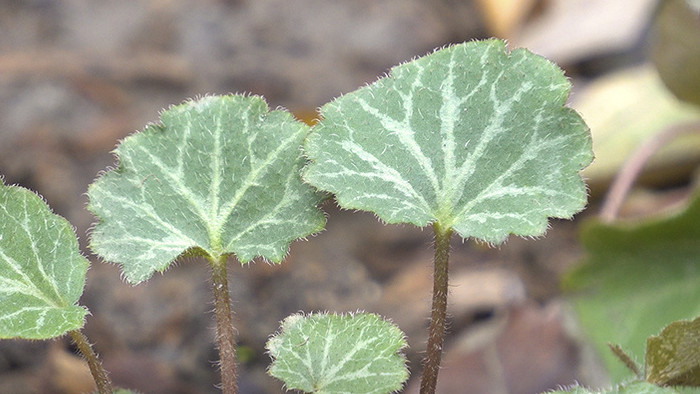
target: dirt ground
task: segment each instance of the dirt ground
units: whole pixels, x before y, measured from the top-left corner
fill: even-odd
[[[183,261],[146,283],[132,287],[123,281],[117,267],[100,261],[84,246],[94,219],[85,208],[87,187],[100,171],[115,164],[111,151],[119,139],[158,119],[160,110],[191,97],[217,93],[244,92],[264,95],[271,107],[284,106],[302,118],[311,118],[316,108],[336,96],[375,80],[392,66],[443,45],[491,36],[494,26],[475,2],[454,0],[258,0],[156,0],[100,1],[0,0],[0,172],[8,184],[19,184],[39,192],[55,211],[74,224],[85,254],[92,262],[81,304],[91,310],[84,329],[117,385],[149,393],[218,393],[209,272],[201,260]],[[578,382],[596,384],[604,380],[574,330],[568,308],[559,291],[558,276],[580,256],[575,226],[585,213],[572,222],[554,220],[546,237],[535,240],[512,239],[498,248],[454,238],[451,280],[450,326],[438,393],[535,393]],[[230,261],[230,282],[240,355],[240,393],[282,393],[281,383],[266,375],[265,342],[286,315],[300,311],[366,311],[382,313],[407,333],[410,347],[407,351],[412,377],[405,392],[416,393],[429,313],[432,250],[430,231],[409,226],[385,226],[369,214],[341,211],[330,201],[324,207],[329,219],[325,232],[293,244],[288,259],[277,267],[258,262],[245,266]],[[0,340],[0,393],[79,393],[91,390],[91,379],[67,338],[44,342]],[[561,53],[549,47],[577,86],[614,67],[639,61],[634,35],[625,43],[605,49]],[[520,25],[538,22],[557,1],[535,1]],[[526,36],[513,33],[513,41]],[[589,211],[594,212],[598,196]]]

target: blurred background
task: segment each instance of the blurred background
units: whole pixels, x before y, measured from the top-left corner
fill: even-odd
[[[628,155],[646,138],[673,125],[699,122],[700,110],[670,93],[656,70],[672,67],[699,46],[696,38],[681,39],[687,48],[667,52],[665,29],[682,25],[655,0],[126,0],[0,0],[0,172],[7,184],[19,184],[39,192],[53,209],[71,222],[91,263],[82,303],[91,311],[84,330],[101,356],[115,384],[147,393],[216,393],[218,379],[208,267],[198,261],[183,261],[138,287],[124,283],[117,267],[99,261],[84,247],[94,219],[85,208],[87,185],[105,168],[116,165],[111,151],[119,140],[158,119],[161,109],[204,94],[243,92],[264,95],[271,107],[283,106],[305,121],[314,120],[316,107],[385,75],[390,67],[448,44],[495,36],[508,40],[510,48],[525,47],[558,63],[574,84],[569,104],[578,110],[592,129],[596,162],[584,173],[591,190],[591,206],[573,222],[552,221],[547,237],[535,240],[512,238],[498,249],[453,238],[449,329],[438,393],[535,393],[574,383],[605,384],[607,378],[579,335],[560,291],[559,277],[581,257],[576,225],[582,218],[596,214],[607,187]],[[394,321],[409,337],[408,359],[412,377],[405,392],[416,392],[429,315],[432,252],[430,231],[407,226],[383,226],[370,214],[341,211],[331,201],[323,205],[329,220],[324,233],[293,244],[288,259],[277,267],[258,262],[243,267],[230,259],[230,280],[240,356],[240,393],[282,393],[281,383],[266,375],[265,342],[286,315],[300,311],[367,311],[380,313]],[[79,393],[91,390],[92,378],[66,338],[44,342],[0,340],[0,393]],[[625,207],[624,215],[648,214],[686,197],[700,161],[700,142],[695,134],[655,155]],[[695,100],[680,81],[677,95],[687,101]]]

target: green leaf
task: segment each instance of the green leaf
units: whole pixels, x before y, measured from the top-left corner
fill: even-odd
[[[691,319],[700,314],[700,207],[700,194],[696,194],[686,209],[669,216],[633,223],[608,225],[595,221],[589,222],[582,228],[581,237],[588,254],[580,266],[564,278],[564,286],[570,290],[577,290],[577,295],[573,300],[581,324],[604,360],[613,381],[619,381],[629,375],[628,369],[607,350],[607,342],[617,343],[639,361],[644,359],[646,338],[659,332],[669,322],[682,319]]]
[[[49,339],[82,327],[87,310],[76,304],[83,291],[86,272],[89,264],[79,251],[76,236],[70,224],[63,218],[54,214],[41,198],[29,190],[15,186],[6,186],[0,177],[0,338]]]
[[[506,52],[503,40],[488,40],[451,46],[392,69],[389,76],[326,104],[321,109],[322,119],[307,140],[305,147],[311,161],[304,173],[304,178],[316,187],[334,193],[341,207],[371,211],[388,223],[408,222],[421,227],[436,221],[444,228],[453,228],[463,237],[475,237],[489,242],[500,243],[511,233],[523,236],[541,235],[547,227],[547,217],[567,218],[582,209],[586,201],[586,190],[578,172],[592,161],[590,134],[582,119],[573,110],[563,107],[571,85],[556,65],[523,49]]]
[[[268,372],[273,376],[285,382],[286,388],[312,393],[374,393],[378,394],[394,392],[400,389],[408,377],[404,356],[398,352],[406,346],[403,333],[394,325],[373,314],[362,313],[354,315],[314,314],[307,316],[299,314],[291,315],[282,322],[281,330],[270,339],[266,346],[273,360]]]
[[[647,339],[646,362],[646,380],[652,383],[666,386],[671,385],[700,386],[700,317],[692,321],[676,321],[665,327],[658,336],[652,336]]]
[[[653,384],[642,381],[635,381],[618,385],[611,389],[597,390],[593,390],[577,386],[562,390],[551,392],[551,394],[566,394],[564,393],[573,394],[670,394],[679,393],[675,389],[660,387]]]
[[[294,119],[288,112],[279,110],[270,111],[262,97],[231,95],[207,97],[175,106],[162,113],[161,124],[150,125],[143,131],[127,137],[116,149],[120,167],[103,175],[89,187],[89,209],[101,220],[92,233],[91,244],[92,249],[105,259],[122,265],[125,276],[133,284],[147,279],[156,271],[163,271],[181,254],[204,255],[214,259],[233,253],[244,264],[258,255],[277,263],[283,259],[292,240],[306,236],[323,228],[325,219],[316,206],[322,197],[309,186],[301,182],[299,171],[305,161],[301,154],[301,145],[308,132],[308,127]]]

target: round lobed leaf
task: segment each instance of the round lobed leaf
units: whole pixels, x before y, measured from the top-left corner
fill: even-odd
[[[279,110],[270,111],[262,98],[255,96],[228,95],[206,97],[170,108],[161,115],[161,124],[148,125],[145,130],[127,137],[116,149],[120,168],[103,174],[88,190],[90,201],[88,208],[100,219],[91,236],[91,248],[104,259],[121,264],[127,280],[137,283],[147,279],[156,271],[163,271],[182,253],[205,255],[214,259],[233,253],[244,264],[258,255],[277,263],[283,259],[291,241],[321,230],[326,220],[316,206],[322,196],[300,180],[299,171],[305,161],[301,154],[301,145],[308,132],[308,127],[294,119],[288,112]]]
[[[21,187],[5,185],[0,177],[0,338],[48,339],[62,335],[68,331],[81,329],[87,310],[77,304],[84,288],[85,277],[89,263],[80,253],[74,231],[65,219],[53,213],[44,201],[34,193]]]
[[[314,314],[307,316],[300,314],[291,315],[282,322],[281,330],[269,340],[266,346],[273,360],[269,370],[270,375],[284,381],[287,388],[313,393],[368,393],[384,394],[397,391],[408,378],[408,373],[403,355],[399,353],[406,345],[403,333],[397,327],[374,314],[361,313],[354,315]]]
[[[577,112],[563,106],[571,85],[556,65],[523,49],[506,52],[504,42],[496,39],[450,46],[392,69],[389,76],[328,103],[321,108],[322,119],[306,141],[305,150],[311,161],[304,173],[304,178],[315,187],[334,193],[341,207],[371,211],[388,223],[408,222],[421,227],[436,221],[444,228],[453,228],[463,237],[473,237],[494,243],[500,243],[511,233],[523,236],[541,235],[546,229],[548,217],[568,218],[585,206],[587,192],[578,172],[590,163],[593,157],[589,130]]]

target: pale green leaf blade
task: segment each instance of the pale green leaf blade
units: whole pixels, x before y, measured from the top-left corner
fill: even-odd
[[[307,316],[296,314],[285,319],[282,323],[280,331],[268,341],[267,348],[273,360],[268,372],[273,376],[285,382],[286,388],[312,393],[371,393],[382,394],[398,391],[408,377],[405,358],[400,352],[406,345],[403,333],[394,325],[373,314],[362,313],[354,315],[314,314]]]
[[[77,239],[71,225],[63,218],[54,214],[42,199],[34,193],[21,187],[5,185],[0,177],[0,338],[49,339],[82,327],[87,310],[77,304],[84,288],[85,277],[89,263],[79,252]]]
[[[304,173],[304,178],[318,188],[334,193],[340,205],[346,208],[372,211],[388,223],[406,222],[421,226],[437,221],[445,228],[453,228],[463,237],[474,237],[490,242],[502,242],[510,233],[524,236],[539,235],[545,231],[548,217],[569,218],[584,207],[588,195],[578,172],[592,161],[590,133],[580,116],[564,105],[571,85],[556,65],[523,49],[506,52],[504,41],[488,40],[451,46],[392,69],[389,76],[330,102],[321,108],[322,119],[307,140],[305,150],[311,161]]]
[[[670,324],[663,329],[659,335],[652,336],[647,339],[646,360],[646,380],[653,383],[666,386],[677,385],[700,387],[700,317],[691,321],[677,321]]]
[[[299,172],[305,161],[301,154],[301,145],[308,132],[308,127],[294,119],[288,112],[280,110],[270,111],[262,97],[230,95],[207,97],[175,106],[162,113],[160,122],[126,138],[116,149],[120,168],[106,173],[90,186],[88,193],[90,199],[89,208],[100,220],[91,236],[91,248],[103,258],[122,265],[126,277],[132,284],[145,280],[155,272],[164,270],[183,252],[203,253],[213,258],[234,253],[243,264],[259,255],[276,263],[283,259],[292,240],[309,235],[322,229],[325,219],[316,206],[321,196],[308,185],[302,183]]]

